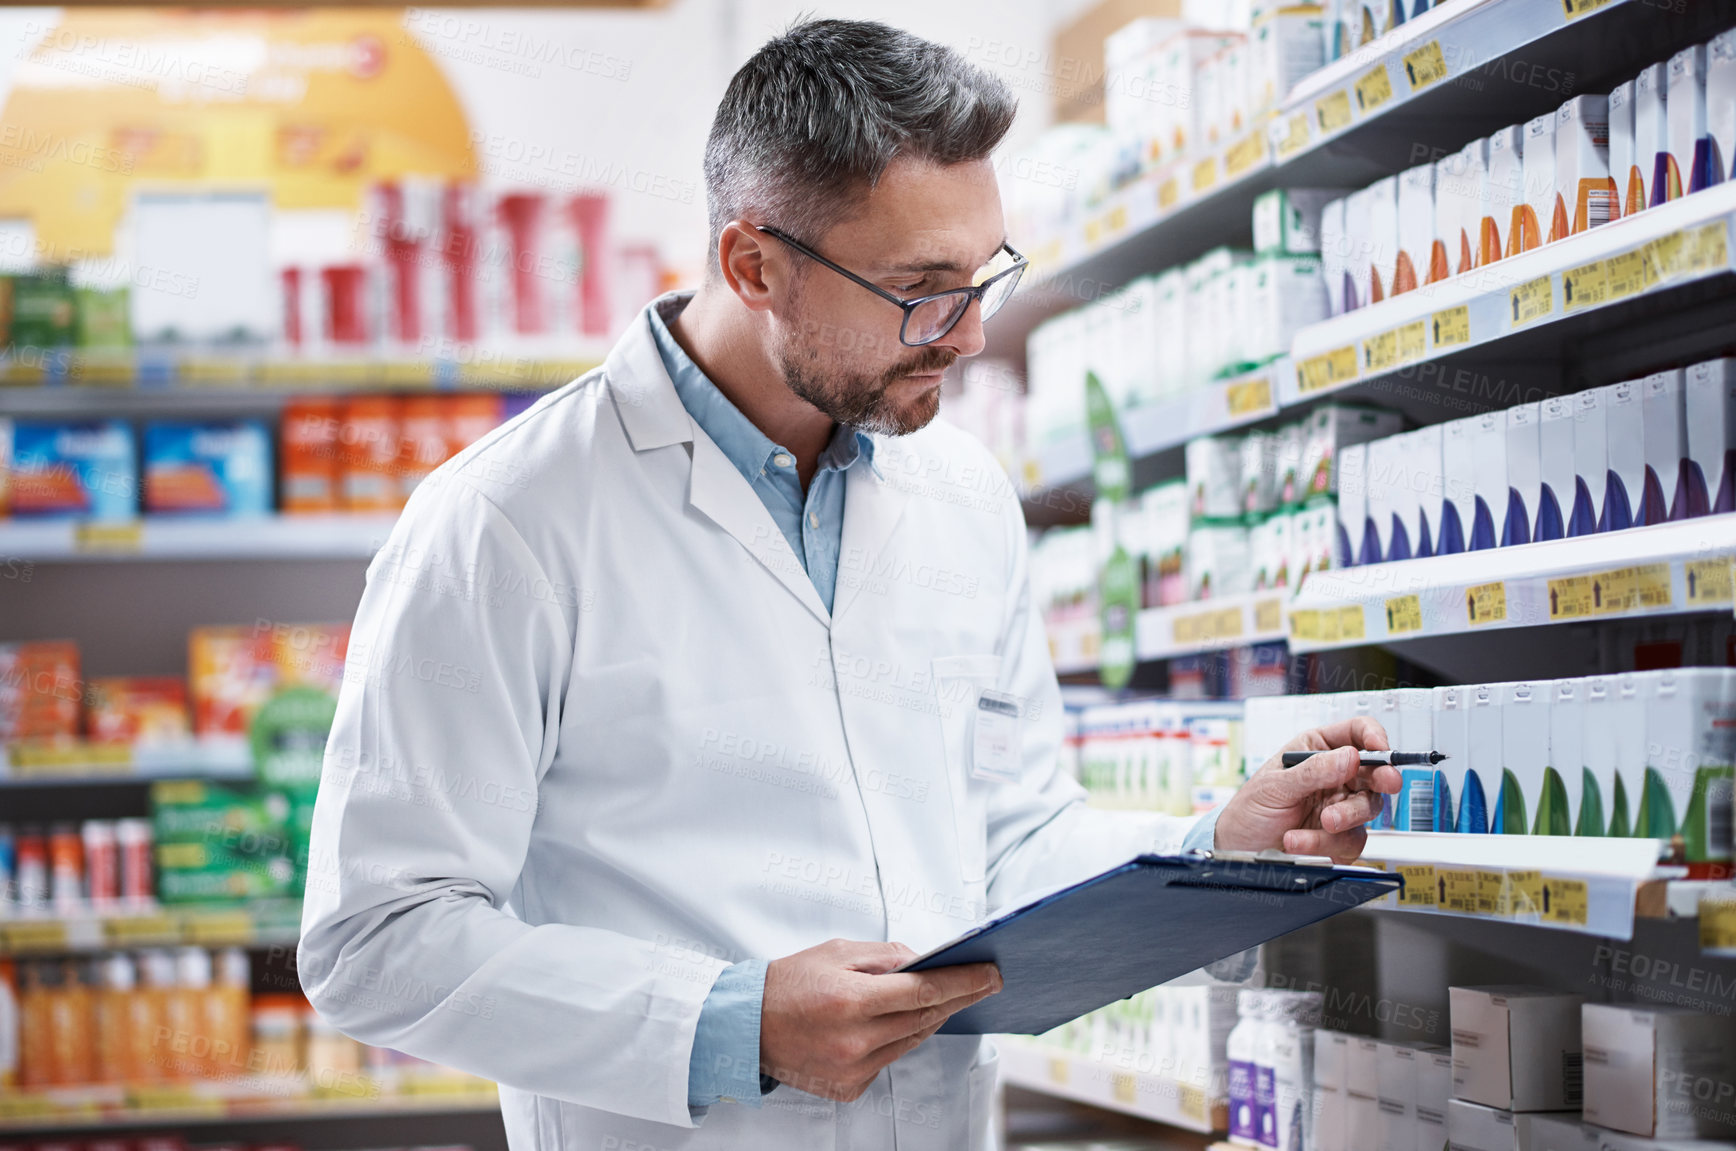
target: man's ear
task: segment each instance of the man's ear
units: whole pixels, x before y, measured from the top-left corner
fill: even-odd
[[[721,274],[730,291],[750,310],[768,311],[772,306],[780,271],[774,258],[768,258],[768,238],[744,221],[736,220],[726,224],[719,235],[717,257]]]

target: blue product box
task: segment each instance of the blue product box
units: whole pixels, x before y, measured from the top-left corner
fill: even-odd
[[[65,423],[20,422],[14,426],[10,488],[11,514],[22,518],[86,518],[98,520],[128,520],[137,516],[138,502],[136,456],[132,430],[123,420]]]
[[[207,422],[153,422],[146,426],[144,437],[144,476],[145,508],[149,513],[174,515],[269,516],[273,506],[273,457],[270,431],[261,420]]]

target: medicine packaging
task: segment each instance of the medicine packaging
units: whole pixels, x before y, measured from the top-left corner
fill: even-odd
[[[1684,384],[1688,445],[1688,459],[1685,467],[1687,515],[1692,516],[1736,510],[1736,359],[1726,358],[1697,363],[1686,370]]]
[[[1581,1106],[1583,1095],[1581,1077],[1581,1009],[1584,997],[1538,987],[1501,985],[1449,988],[1453,1055],[1453,1094],[1456,1099],[1513,1112],[1558,1111]]]
[[[1736,1134],[1729,1109],[1709,1101],[1728,1097],[1736,1078],[1736,1035],[1728,1018],[1709,1015],[1687,1008],[1585,1003],[1582,1010],[1584,1050],[1584,1119],[1599,1126],[1656,1139],[1715,1138]]]

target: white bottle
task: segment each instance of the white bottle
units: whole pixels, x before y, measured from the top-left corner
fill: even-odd
[[[1239,1020],[1227,1037],[1229,1140],[1233,1143],[1251,1147],[1258,1146],[1255,1089],[1255,1050],[1264,1015],[1268,995],[1264,990],[1248,988],[1238,991],[1237,1002]]]
[[[1322,999],[1319,993],[1288,994],[1267,1026],[1270,1031],[1274,1073],[1276,1151],[1303,1151],[1311,1122],[1310,1094],[1313,1083],[1313,1052],[1314,1028],[1320,1018]]]
[[[1277,1151],[1276,1050],[1288,993],[1280,991],[1269,991],[1258,1027],[1254,1034],[1253,1048],[1256,1140],[1261,1151]]]

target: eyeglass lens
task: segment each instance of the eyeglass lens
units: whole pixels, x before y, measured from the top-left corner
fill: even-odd
[[[904,336],[906,342],[912,344],[926,344],[943,336],[960,320],[972,297],[967,291],[939,296],[924,302],[911,311],[906,321]],[[1010,275],[994,281],[984,294],[981,304],[981,317],[985,321],[994,315],[1010,297],[1020,276]]]

